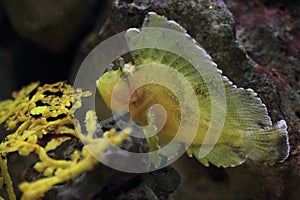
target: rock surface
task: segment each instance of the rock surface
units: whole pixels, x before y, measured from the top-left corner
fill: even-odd
[[[300,192],[296,187],[300,179],[299,175],[300,145],[298,144],[300,127],[299,110],[300,106],[299,87],[299,50],[298,46],[299,16],[294,10],[292,0],[284,12],[279,10],[283,8],[278,2],[268,8],[262,1],[251,1],[250,7],[248,1],[241,1],[227,0],[228,8],[222,0],[187,1],[171,0],[162,1],[158,0],[149,0],[145,1],[135,0],[131,1],[121,0],[115,2],[109,17],[96,40],[95,45],[108,37],[132,27],[140,27],[146,13],[152,11],[178,22],[203,46],[226,76],[239,87],[250,88],[254,89],[265,104],[274,123],[281,119],[285,119],[289,127],[289,135],[291,147],[291,156],[285,163],[268,166],[250,162],[233,169],[214,169],[214,167],[206,168],[197,163],[181,158],[185,161],[174,164],[181,174],[183,180],[177,192],[178,199],[186,197],[193,199],[204,197],[215,199],[280,199],[284,198],[295,199]]]

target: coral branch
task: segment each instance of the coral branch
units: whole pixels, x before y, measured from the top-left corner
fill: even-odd
[[[3,182],[6,186],[7,193],[10,200],[15,200],[16,198],[15,193],[14,195],[13,185],[12,181],[8,172],[7,163],[7,159],[2,157],[0,159],[0,166],[3,179]]]
[[[112,145],[119,145],[125,137],[129,135],[131,131],[127,128],[117,135],[114,129],[108,131],[104,133],[102,138],[93,137],[96,131],[97,119],[96,114],[93,110],[86,113],[85,127],[89,135],[83,135],[80,128],[74,119],[74,114],[75,110],[81,107],[81,98],[90,95],[90,92],[85,92],[79,89],[75,90],[69,85],[63,82],[59,82],[51,85],[47,84],[43,86],[38,87],[39,83],[34,83],[13,94],[14,100],[7,100],[0,103],[0,124],[4,122],[7,130],[11,132],[0,144],[0,164],[2,176],[2,183],[6,185],[8,198],[12,200],[16,198],[13,187],[7,167],[7,161],[6,157],[11,153],[16,152],[22,156],[27,156],[31,154],[36,154],[40,160],[34,164],[34,169],[38,172],[43,173],[42,177],[32,182],[24,182],[19,185],[19,189],[23,192],[21,199],[25,200],[30,199],[37,199],[43,197],[46,192],[52,189],[54,185],[62,183],[75,177],[86,171],[92,170],[99,162],[92,154],[87,151],[87,146],[97,145],[97,154],[101,159],[104,155],[104,151]],[[56,159],[49,156],[49,152],[55,150],[62,145],[65,141],[75,138],[79,139],[79,135],[86,145],[80,149],[73,150],[70,154],[70,159]]]

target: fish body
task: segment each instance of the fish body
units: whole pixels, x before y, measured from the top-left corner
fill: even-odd
[[[168,143],[176,134],[181,123],[182,112],[192,117],[184,120],[194,120],[195,111],[188,108],[182,110],[182,106],[178,98],[170,88],[160,84],[156,81],[173,75],[155,72],[156,66],[170,68],[178,72],[180,78],[186,79],[191,86],[198,102],[200,116],[197,120],[197,132],[187,152],[189,155],[193,155],[202,163],[207,166],[211,163],[217,166],[227,167],[241,164],[248,158],[265,162],[271,164],[284,161],[288,157],[289,151],[289,147],[287,131],[287,126],[284,120],[279,121],[276,125],[273,125],[268,115],[266,107],[257,96],[253,90],[249,89],[238,88],[230,82],[228,78],[222,76],[222,80],[224,87],[226,98],[226,105],[219,103],[217,106],[221,113],[226,106],[226,113],[222,130],[216,144],[205,143],[205,137],[209,128],[212,123],[212,109],[211,102],[214,100],[207,85],[206,81],[193,65],[182,57],[171,52],[160,49],[152,48],[147,49],[140,49],[132,51],[133,62],[125,64],[125,66],[119,70],[106,72],[97,82],[97,86],[100,94],[108,107],[112,106],[112,100],[116,102],[114,108],[116,112],[121,112],[124,105],[128,105],[128,109],[134,121],[144,126],[149,124],[149,109],[154,105],[159,104],[164,108],[167,115],[164,125],[159,131],[157,135],[161,143]],[[143,27],[155,27],[168,28],[186,34],[186,31],[174,21],[169,21],[164,17],[158,15],[152,12],[145,19]],[[207,73],[219,73],[210,57],[206,54],[204,49],[195,42],[194,47],[190,48],[188,53],[197,55],[197,51],[201,59],[199,63],[211,63],[211,71]],[[129,29],[126,34],[129,39],[129,45],[135,45],[136,37],[140,33],[133,29]],[[201,146],[213,146],[205,157],[200,157],[200,150]],[[185,95],[185,87],[179,82],[175,82],[175,87],[179,94]],[[165,42],[164,34],[151,36],[157,40],[156,42]],[[189,126],[184,136],[179,137],[179,142],[186,142],[186,137],[189,133]],[[148,83],[139,87],[134,85],[144,81]],[[186,40],[194,40],[187,35]],[[113,92],[117,87],[119,92]],[[149,79],[150,74],[154,75]],[[153,69],[152,73],[149,69]],[[211,127],[213,131],[215,127]]]

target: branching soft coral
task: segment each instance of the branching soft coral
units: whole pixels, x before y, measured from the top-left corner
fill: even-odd
[[[32,182],[24,182],[19,185],[20,190],[23,192],[22,199],[36,199],[41,197],[55,185],[71,179],[86,171],[91,170],[99,161],[92,156],[87,150],[88,145],[96,145],[99,150],[100,157],[107,148],[112,144],[118,145],[130,132],[129,128],[116,135],[114,129],[106,132],[102,138],[94,138],[94,134],[96,130],[97,117],[94,111],[87,111],[85,124],[88,135],[81,134],[81,128],[74,118],[74,114],[75,110],[81,107],[81,98],[89,96],[90,92],[83,91],[80,89],[75,90],[69,85],[64,82],[59,82],[54,84],[46,84],[40,87],[38,83],[34,83],[13,94],[13,100],[7,100],[0,103],[0,124],[5,122],[6,129],[10,132],[0,144],[0,164],[2,177],[0,186],[6,185],[7,195],[9,199],[16,199],[13,189],[13,185],[7,167],[7,161],[9,153],[16,152],[23,157],[33,153],[39,156],[39,162],[35,163],[34,168],[39,172],[43,173],[43,177]],[[79,135],[86,145],[80,150],[73,150],[70,160],[59,160],[49,157],[48,152],[57,148],[64,142],[72,138],[79,138]],[[46,144],[41,142],[47,135]]]

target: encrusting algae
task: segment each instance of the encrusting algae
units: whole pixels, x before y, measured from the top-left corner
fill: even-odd
[[[102,138],[93,138],[97,121],[95,111],[87,111],[85,124],[88,134],[84,136],[81,132],[81,128],[74,118],[74,114],[75,110],[81,107],[81,98],[89,96],[90,92],[79,89],[74,90],[71,85],[64,82],[59,82],[54,84],[46,84],[40,87],[38,83],[33,83],[18,92],[13,93],[13,100],[8,100],[0,102],[0,124],[4,123],[8,132],[12,132],[3,139],[0,144],[0,165],[1,169],[0,186],[0,190],[6,189],[7,197],[11,200],[16,199],[12,182],[7,165],[7,161],[10,153],[16,152],[22,156],[27,156],[31,154],[35,154],[39,157],[39,162],[35,163],[34,168],[37,172],[43,173],[43,177],[32,182],[24,182],[19,185],[19,189],[23,192],[21,199],[25,200],[39,199],[56,184],[62,183],[75,177],[86,171],[91,170],[99,161],[90,154],[87,149],[87,145],[97,145],[98,151],[101,155],[112,144],[119,145],[123,139],[130,134],[130,130],[126,129],[116,136],[116,130],[112,129],[104,133]],[[79,139],[79,135],[86,145],[80,150],[73,150],[70,160],[59,160],[51,158],[47,152],[57,149],[62,143],[75,137]],[[45,145],[40,142],[45,137],[50,138]],[[2,195],[5,192],[1,191]]]

